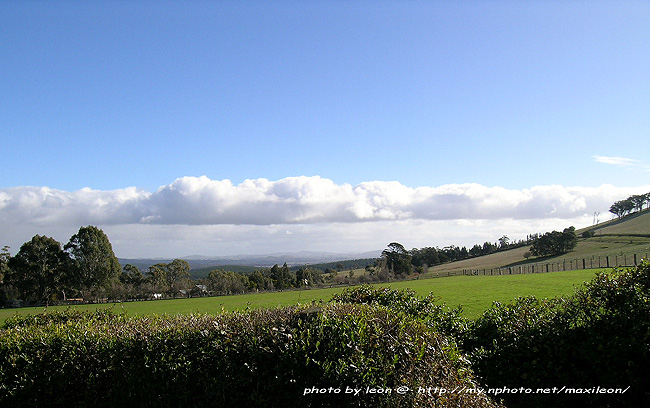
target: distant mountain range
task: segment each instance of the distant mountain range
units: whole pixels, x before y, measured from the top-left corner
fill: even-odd
[[[263,267],[270,267],[276,264],[280,265],[287,263],[288,266],[317,264],[347,260],[371,258],[380,258],[382,250],[357,253],[339,253],[308,251],[303,251],[295,253],[278,253],[262,255],[240,255],[217,257],[202,255],[192,255],[179,258],[188,261],[191,269],[195,269],[216,266],[233,265]],[[119,261],[122,265],[131,264],[141,269],[145,269],[154,264],[159,263],[169,263],[174,259],[134,259],[120,258]]]

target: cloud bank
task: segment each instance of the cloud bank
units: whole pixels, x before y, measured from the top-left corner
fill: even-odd
[[[439,186],[410,188],[397,182],[377,181],[365,182],[355,186],[335,183],[331,180],[319,177],[290,177],[275,181],[260,179],[247,180],[237,185],[228,180],[214,180],[204,176],[180,178],[154,192],[150,192],[131,187],[117,190],[103,191],[86,188],[75,191],[65,191],[42,187],[16,187],[0,189],[0,220],[4,225],[17,224],[38,226],[94,225],[253,225],[351,223],[375,221],[431,220],[568,219],[598,211],[605,212],[614,201],[635,194],[650,191],[650,186],[634,188],[623,188],[606,185],[595,187],[566,187],[558,185],[539,186],[518,190],[472,184],[452,184]]]

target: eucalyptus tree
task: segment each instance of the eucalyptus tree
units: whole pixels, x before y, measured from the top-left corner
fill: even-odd
[[[629,199],[636,210],[636,211],[640,211],[644,208],[643,207],[646,202],[647,198],[645,194],[641,194],[643,195],[634,195],[629,198]]]
[[[122,272],[120,275],[120,281],[125,284],[135,287],[142,285],[145,281],[145,277],[138,267],[131,264],[126,264],[123,268]]]
[[[3,283],[5,274],[9,271],[8,264],[8,262],[11,257],[9,250],[11,248],[8,246],[3,246],[2,250],[0,253],[0,284],[2,284]]]
[[[167,264],[167,268],[166,279],[170,294],[175,295],[180,290],[188,287],[190,279],[190,267],[187,261],[180,259],[174,259],[171,263]]]
[[[114,253],[110,242],[106,234],[100,229],[94,226],[88,226],[79,228],[78,233],[72,236],[69,242],[65,245],[64,250],[68,256],[70,261],[71,284],[83,290],[90,290],[107,287],[119,277],[121,268],[117,258]]]
[[[8,260],[4,282],[16,288],[23,300],[33,300],[47,303],[55,297],[64,289],[65,277],[66,257],[59,242],[48,236],[35,235],[31,240],[23,244],[17,254]]]
[[[404,247],[404,246],[396,242],[394,242],[389,244],[387,248],[382,252],[381,256],[386,259],[386,267],[396,276],[403,276],[408,275],[412,272],[411,255]]]

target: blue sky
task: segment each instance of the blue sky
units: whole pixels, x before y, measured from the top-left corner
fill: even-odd
[[[119,256],[182,256],[199,251],[214,254],[310,249],[341,250],[344,244],[339,236],[362,230],[349,246],[361,250],[381,249],[388,242],[403,238],[407,247],[495,240],[503,234],[525,234],[526,228],[558,228],[592,218],[593,211],[607,212],[609,201],[649,190],[650,161],[646,147],[650,129],[650,3],[639,1],[550,1],[516,2],[460,1],[402,2],[338,1],[90,2],[10,1],[0,4],[0,133],[3,147],[0,220],[4,224],[0,239],[16,248],[37,233],[50,233],[64,243],[79,225],[98,224],[108,232]],[[573,209],[534,212],[532,205],[483,213],[485,201],[474,202],[476,216],[448,214],[438,197],[447,185],[474,185],[499,202],[498,190],[537,199],[535,186],[576,188],[539,208]],[[245,203],[242,182],[261,179],[273,184],[255,183],[258,203],[304,199],[305,185],[321,206],[277,208],[277,219],[254,206],[241,215],[226,209]],[[341,194],[339,210],[323,208],[326,196]],[[214,216],[182,218],[165,215],[189,210]],[[475,189],[466,188],[461,195],[476,198]],[[382,182],[381,192],[363,183]],[[393,181],[407,190],[388,188]],[[413,201],[396,205],[408,195]]]

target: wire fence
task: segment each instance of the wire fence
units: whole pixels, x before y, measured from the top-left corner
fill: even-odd
[[[433,272],[434,277],[465,275],[469,276],[484,275],[507,275],[522,274],[543,273],[600,268],[629,267],[638,265],[642,259],[648,259],[648,253],[635,252],[631,253],[608,255],[592,256],[588,258],[565,258],[561,260],[555,260],[551,262],[538,262],[524,263],[517,265],[503,267],[476,269],[468,269]]]

